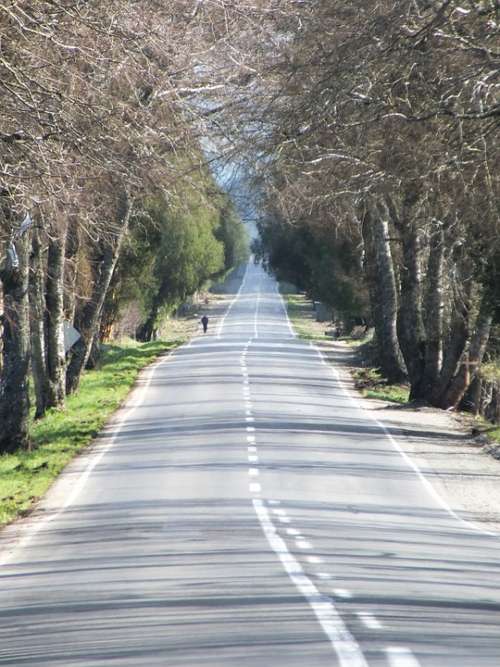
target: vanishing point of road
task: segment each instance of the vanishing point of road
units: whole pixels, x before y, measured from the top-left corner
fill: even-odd
[[[274,279],[250,262],[235,300],[211,330],[151,367],[90,453],[76,459],[32,517],[3,533],[0,555],[0,665],[43,667],[500,667],[500,539],[464,522],[439,501],[430,484],[412,465],[393,436],[367,414],[314,346],[295,337]]]

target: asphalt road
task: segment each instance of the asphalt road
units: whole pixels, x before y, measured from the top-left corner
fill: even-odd
[[[209,331],[151,369],[92,453],[74,462],[33,518],[3,535],[0,576],[0,665],[20,666],[313,667],[498,667],[500,663],[500,537],[490,536],[461,521],[445,508],[387,432],[360,408],[313,346],[294,337],[274,280],[250,263],[241,290],[222,320],[210,324]]]

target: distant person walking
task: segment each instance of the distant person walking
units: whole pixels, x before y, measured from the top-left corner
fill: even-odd
[[[209,319],[208,318],[205,314],[201,319],[201,321],[203,328],[203,332],[206,333],[207,333]]]

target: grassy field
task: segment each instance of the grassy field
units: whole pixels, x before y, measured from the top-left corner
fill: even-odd
[[[79,392],[67,398],[65,411],[51,411],[42,419],[33,423],[32,431],[33,445],[32,451],[0,456],[0,526],[27,512],[35,501],[43,495],[63,468],[80,452],[93,441],[107,420],[120,405],[131,389],[140,370],[155,360],[159,356],[179,345],[177,341],[162,342],[158,341],[144,344],[130,343],[106,346],[99,369],[87,372],[82,376]]]
[[[328,323],[316,321],[312,302],[303,294],[290,293],[281,286],[281,292],[286,304],[289,317],[297,334],[303,339],[315,341],[319,343],[325,343],[333,340],[325,334],[331,327]],[[376,368],[366,367],[352,369],[355,385],[365,397],[377,399],[395,403],[403,404],[408,402],[409,388],[405,385],[388,385],[379,373]],[[348,337],[340,337],[336,339],[354,350],[361,347],[365,341]]]

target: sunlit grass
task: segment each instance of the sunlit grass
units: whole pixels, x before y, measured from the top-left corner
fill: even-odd
[[[280,290],[286,305],[289,318],[297,335],[302,339],[322,341],[327,340],[325,333],[329,326],[328,323],[321,322],[317,322],[315,318],[315,313],[310,302],[304,294],[294,294],[290,293],[280,285]]]
[[[500,443],[500,425],[499,427],[492,430],[489,434],[493,442],[494,441]]]
[[[394,385],[388,384],[377,369],[369,367],[355,370],[353,374],[355,381],[355,385],[365,397],[401,404],[406,404],[409,400],[409,386],[405,385]]]
[[[103,355],[99,369],[84,373],[78,392],[67,398],[65,411],[52,410],[42,419],[33,423],[32,428],[33,451],[0,456],[0,525],[5,524],[27,511],[36,499],[42,496],[65,466],[94,439],[113,412],[118,408],[129,392],[135,381],[140,370],[153,361],[161,354],[177,346],[178,342],[158,342],[139,344],[131,342],[108,346]]]

